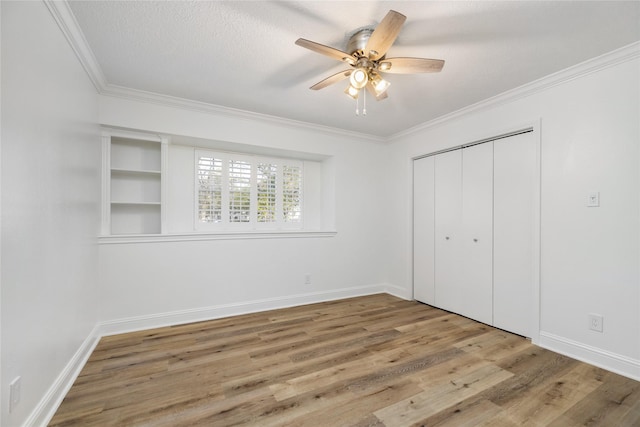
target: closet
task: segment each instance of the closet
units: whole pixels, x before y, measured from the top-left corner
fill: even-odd
[[[531,336],[534,309],[535,249],[535,212],[538,194],[536,145],[533,132],[529,131],[461,147],[414,160],[414,299],[522,335]]]

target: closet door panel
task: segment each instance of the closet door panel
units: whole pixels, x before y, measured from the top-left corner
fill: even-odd
[[[414,257],[413,261],[414,273],[414,298],[419,301],[433,305],[435,301],[435,268],[434,264],[435,258],[435,211],[434,188],[434,156],[424,158],[414,161]]]
[[[462,175],[461,150],[456,150],[435,156],[435,299],[435,305],[444,309],[460,313],[462,293],[460,285],[460,275],[462,260],[460,255],[462,240],[460,232],[462,203]]]
[[[495,175],[494,192],[494,326],[530,337],[532,330],[534,287],[534,239],[535,231],[534,216],[536,189],[536,147],[533,133],[526,133],[494,142],[494,171]]]
[[[464,266],[461,271],[460,315],[461,314],[488,324],[492,324],[493,318],[493,264],[492,260],[493,232],[493,143],[489,142],[466,148],[462,150],[462,255]]]

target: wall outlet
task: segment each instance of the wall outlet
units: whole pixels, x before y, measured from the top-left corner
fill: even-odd
[[[600,197],[599,192],[593,192],[588,194],[587,199],[587,207],[599,207],[600,205]]]
[[[595,331],[599,332],[603,332],[603,316],[596,314],[592,313],[588,315],[589,326],[589,329]]]
[[[10,413],[14,411],[20,401],[21,395],[21,378],[22,377],[18,376],[10,383],[9,396],[10,401],[9,410]]]
[[[305,277],[305,285],[309,285],[312,284],[311,274],[310,276],[310,274],[306,274]]]

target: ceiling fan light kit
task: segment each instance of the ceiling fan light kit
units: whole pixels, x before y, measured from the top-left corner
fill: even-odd
[[[388,81],[383,79],[379,74],[376,74],[372,73],[371,78],[371,82],[374,90],[376,94],[376,96],[379,96],[386,92],[386,91],[390,85]]]
[[[351,86],[359,90],[363,88],[367,83],[369,79],[368,70],[363,67],[357,67],[351,74],[350,78],[350,82]]]
[[[397,37],[407,17],[391,9],[376,28],[365,28],[355,31],[347,43],[347,52],[301,38],[296,41],[297,45],[332,58],[349,64],[352,68],[333,75],[312,86],[311,90],[318,90],[343,80],[349,77],[349,85],[345,90],[345,94],[356,101],[356,115],[359,114],[358,100],[361,89],[365,88],[379,101],[386,98],[390,82],[382,78],[381,73],[409,74],[416,73],[440,72],[445,64],[443,60],[433,59],[404,57],[392,58],[386,58],[386,53]],[[366,115],[366,96],[364,102],[363,115]]]
[[[359,89],[357,89],[351,85],[350,85],[344,90],[345,94],[355,100],[357,100],[359,95]]]

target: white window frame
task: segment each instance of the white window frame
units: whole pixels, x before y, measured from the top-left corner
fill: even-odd
[[[203,149],[195,149],[194,154],[194,230],[203,232],[252,231],[304,230],[304,162],[296,159],[257,156]],[[210,157],[222,160],[222,206],[221,221],[217,223],[200,222],[199,193],[199,162],[201,157]],[[250,213],[248,222],[231,222],[229,209],[230,193],[229,183],[230,179],[229,170],[230,161],[242,161],[251,164],[250,189]],[[276,165],[276,220],[272,222],[258,222],[257,168],[258,163],[264,163]],[[295,167],[300,169],[299,205],[300,209],[300,220],[296,222],[285,222],[283,208],[283,171],[285,166]]]

